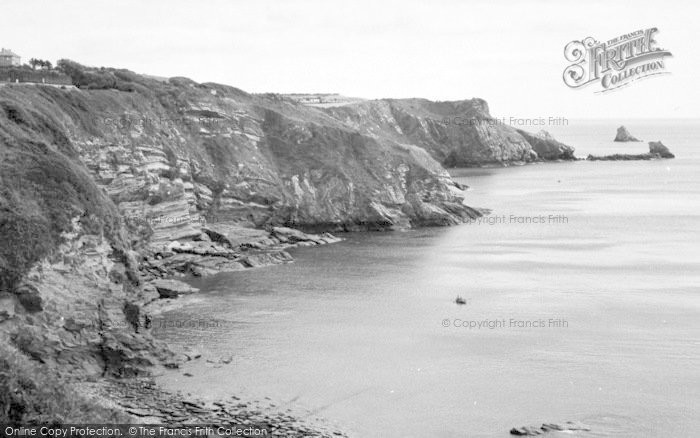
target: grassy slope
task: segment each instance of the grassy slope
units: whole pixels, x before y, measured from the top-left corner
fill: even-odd
[[[60,243],[61,233],[70,230],[72,217],[81,216],[81,222],[87,231],[107,234],[118,245],[118,214],[115,206],[97,187],[81,165],[76,163],[75,154],[68,140],[56,128],[58,122],[50,120],[30,107],[21,107],[7,101],[0,100],[0,234],[3,238],[3,244],[0,248],[0,290],[11,290],[31,265],[45,256]]]
[[[35,88],[13,87],[3,91],[12,98],[0,99],[0,234],[2,241],[0,248],[0,292],[12,292],[32,265],[50,254],[62,241],[61,234],[72,229],[71,219],[78,217],[85,232],[106,235],[117,250],[123,248],[118,212],[115,205],[95,184],[78,159],[77,153],[64,133],[64,127],[49,104],[56,104],[51,96],[60,91],[47,87]],[[46,366],[30,359],[3,340],[0,344],[0,423],[123,422],[129,420],[123,414],[94,405]]]

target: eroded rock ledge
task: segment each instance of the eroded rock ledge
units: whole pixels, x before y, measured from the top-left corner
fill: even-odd
[[[338,242],[343,240],[329,233],[317,234],[308,234],[286,227],[272,227],[269,231],[249,228],[226,224],[217,224],[203,227],[203,233],[197,240],[187,241],[174,241],[150,247],[141,264],[142,275],[147,279],[164,277],[189,275],[199,277],[224,272],[238,271],[243,269],[284,263],[292,261],[292,257],[284,250],[293,247],[318,245]]]
[[[194,240],[188,241],[174,241],[149,246],[140,264],[141,277],[144,281],[142,292],[147,305],[159,299],[172,299],[199,292],[199,290],[173,277],[199,277],[260,267],[292,262],[293,258],[286,250],[290,248],[328,244],[340,242],[342,239],[326,232],[319,234],[309,234],[287,227],[271,227],[267,230],[247,228],[231,224],[214,224],[202,227],[203,233]],[[149,306],[149,311],[156,312],[160,310],[157,306]]]
[[[655,142],[649,142],[649,152],[641,154],[616,154],[600,156],[589,155],[586,159],[590,161],[624,161],[641,160],[664,159],[668,159],[675,158],[675,155],[671,153],[669,149],[661,141]]]

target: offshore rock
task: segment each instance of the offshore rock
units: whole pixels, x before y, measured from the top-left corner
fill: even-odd
[[[657,154],[646,153],[642,154],[615,154],[602,156],[588,155],[586,160],[591,161],[625,161],[644,160],[648,160],[657,159],[661,157]]]
[[[638,160],[667,159],[675,158],[675,155],[671,153],[669,149],[659,141],[657,142],[649,142],[649,152],[641,154],[615,154],[604,156],[599,156],[589,155],[586,160],[593,161],[623,161]]]
[[[625,126],[621,126],[617,129],[617,133],[616,136],[614,140],[616,142],[639,142],[642,140],[640,140],[635,137],[631,135]]]
[[[653,141],[648,143],[649,145],[649,152],[652,154],[658,154],[662,158],[675,158],[675,155],[671,153],[669,149],[660,141],[655,142]]]

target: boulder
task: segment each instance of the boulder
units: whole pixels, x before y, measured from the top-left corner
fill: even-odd
[[[43,301],[38,290],[34,286],[27,284],[22,284],[16,288],[14,292],[18,300],[25,310],[31,313],[39,312],[43,310]]]
[[[4,292],[0,292],[0,322],[10,318],[15,315],[15,301],[13,297],[10,293]]]
[[[177,298],[179,295],[195,293],[199,291],[199,289],[192,287],[181,281],[170,279],[158,279],[153,281],[153,285],[159,294],[160,298]]]
[[[625,126],[621,126],[617,129],[617,133],[616,136],[614,140],[616,142],[639,142],[642,140],[640,140],[635,137],[631,135]]]
[[[675,158],[675,155],[671,153],[667,146],[666,146],[660,141],[652,141],[648,143],[649,145],[649,153],[654,154],[658,154],[662,158]]]
[[[201,352],[197,350],[190,348],[186,348],[183,354],[188,361],[190,361],[201,358],[202,356]]]

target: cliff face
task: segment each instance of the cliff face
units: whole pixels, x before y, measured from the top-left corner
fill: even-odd
[[[104,188],[124,216],[136,222],[163,220],[154,229],[156,239],[186,237],[198,234],[202,219],[237,222],[258,226],[269,223],[299,226],[322,226],[354,229],[379,228],[394,225],[450,224],[458,222],[472,213],[461,204],[462,196],[443,169],[419,148],[365,135],[315,109],[305,107],[274,96],[253,96],[233,88],[214,85],[199,85],[183,80],[168,85],[157,84],[152,96],[137,92],[65,90],[42,87],[5,87],[0,95],[3,101],[30,108],[73,148],[98,185]]]
[[[283,246],[333,242],[333,236],[300,234],[286,227],[351,230],[407,228],[414,226],[455,224],[480,214],[463,203],[464,193],[425,149],[385,136],[373,136],[324,112],[275,95],[251,95],[231,87],[174,79],[164,83],[122,71],[95,71],[79,76],[90,83],[85,89],[15,84],[0,87],[0,251],[0,336],[26,354],[43,362],[70,365],[84,373],[140,375],[155,363],[175,364],[175,357],[151,339],[143,306],[159,297],[151,282],[155,277],[179,273],[203,274],[289,261]]]
[[[369,101],[338,107],[327,108],[326,111],[334,117],[370,136],[377,138],[387,138],[400,143],[419,145],[430,153],[432,157],[447,167],[467,167],[516,162],[529,162],[547,160],[572,160],[574,149],[556,141],[551,136],[535,135],[518,130],[491,117],[487,103],[481,99],[476,99],[448,102],[434,102],[423,99],[386,99]]]
[[[538,158],[542,160],[576,160],[573,148],[560,142],[555,139],[546,131],[542,130],[535,134],[529,133],[523,130],[516,130],[532,147],[532,148],[536,153]]]

